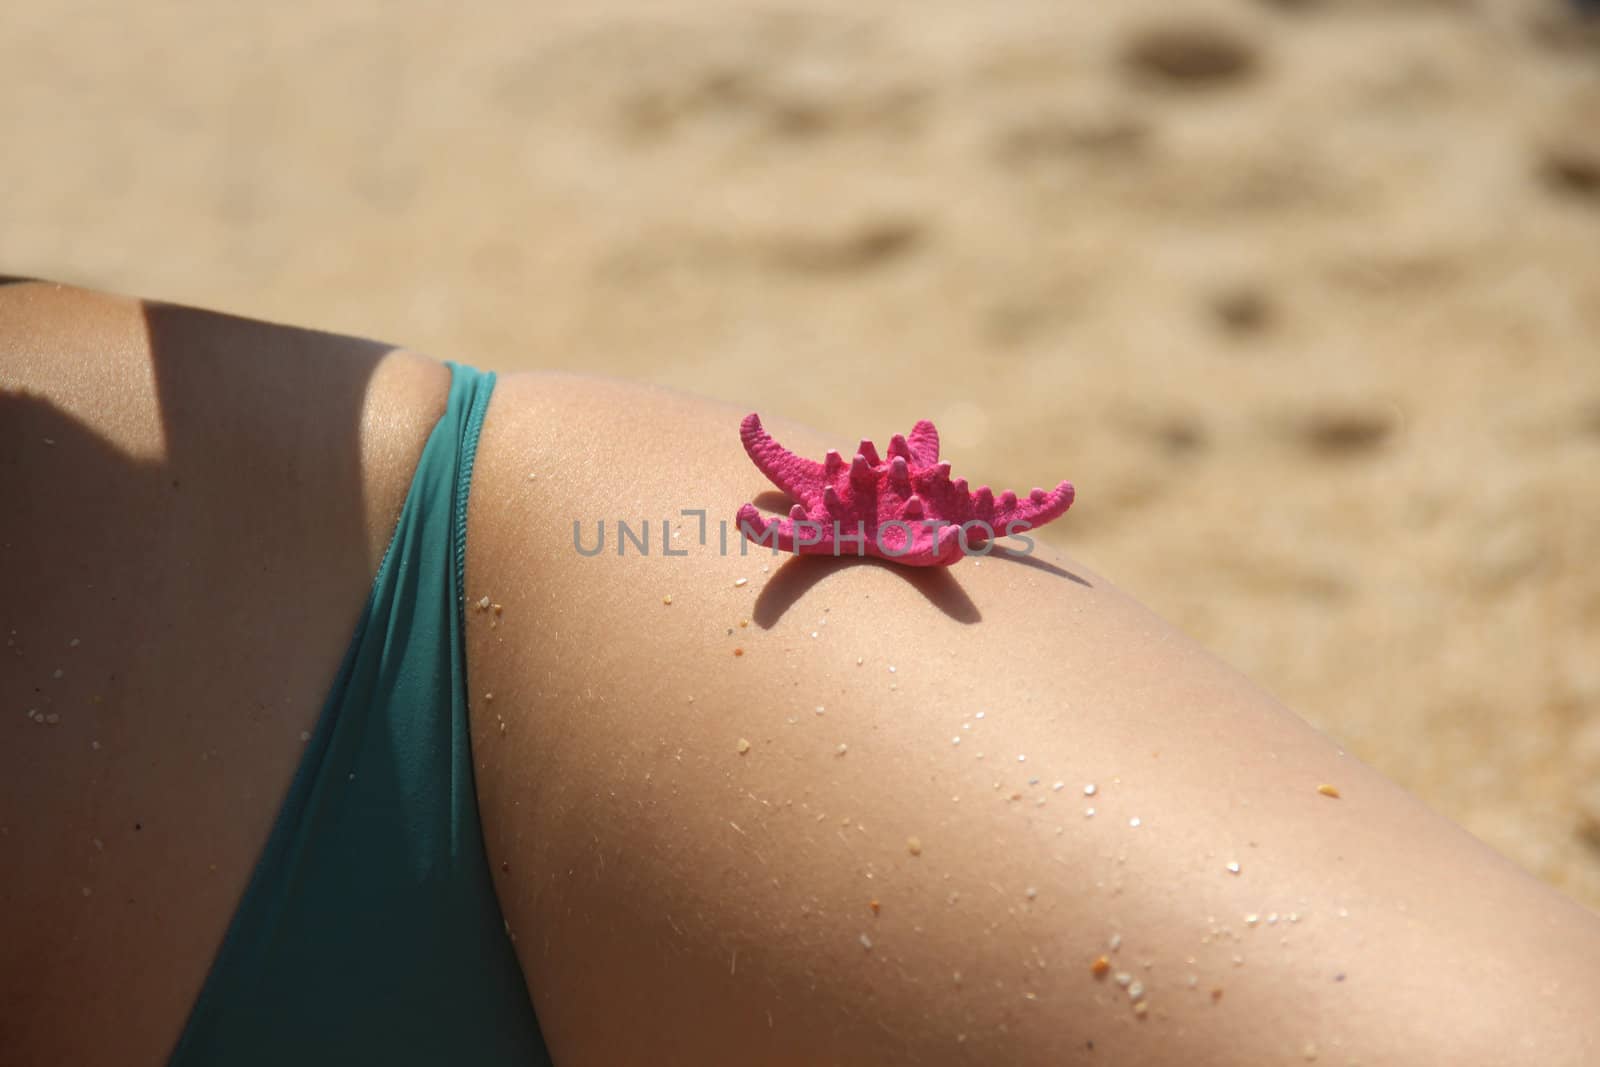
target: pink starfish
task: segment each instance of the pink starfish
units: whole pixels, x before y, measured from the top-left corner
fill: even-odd
[[[919,420],[906,437],[895,433],[888,446],[888,461],[881,461],[873,442],[863,438],[853,460],[847,464],[838,451],[829,449],[822,464],[799,456],[780,446],[765,430],[754,412],[741,420],[741,441],[754,464],[795,503],[786,519],[765,519],[750,502],[736,512],[742,533],[753,541],[804,554],[869,555],[913,566],[949,566],[967,552],[983,552],[990,540],[1043,525],[1066,512],[1074,500],[1074,487],[1065,480],[1050,492],[1035,487],[1024,502],[1009,490],[996,498],[987,485],[970,494],[965,479],[950,480],[950,463],[939,461],[939,435],[930,420]]]

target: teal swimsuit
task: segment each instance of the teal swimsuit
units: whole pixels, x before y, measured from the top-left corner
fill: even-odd
[[[479,825],[467,717],[463,614],[466,508],[476,446],[495,376],[453,364],[447,410],[429,437],[376,582],[275,824],[169,1065],[549,1064],[550,1060],[496,898]]]

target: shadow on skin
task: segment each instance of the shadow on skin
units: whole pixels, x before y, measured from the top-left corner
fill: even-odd
[[[985,558],[1003,560],[1036,569],[1055,576],[1064,578],[1087,588],[1093,588],[1092,584],[1077,574],[1029,554],[1020,553],[1001,544],[994,544],[990,552]]]
[[[787,517],[789,512],[795,501],[782,492],[775,490],[765,490],[755,495],[751,500],[755,507],[776,517]]]
[[[852,556],[792,555],[772,576],[764,586],[752,610],[752,620],[764,629],[770,629],[782,618],[783,614],[816,585],[831,575],[851,567],[873,567],[885,569],[904,579],[933,605],[957,622],[969,625],[983,619],[976,605],[945,567],[905,567],[872,557],[859,558]]]
[[[3,883],[9,921],[0,919],[0,1003],[61,984],[75,987],[71,1014],[42,996],[30,1029],[11,1041],[0,1025],[0,1062],[78,1062],[106,1057],[62,1050],[90,1046],[114,1060],[164,1062],[186,1024],[211,960],[252,870],[301,751],[291,742],[272,752],[249,747],[257,735],[293,738],[305,706],[266,701],[274,664],[299,661],[306,626],[327,634],[328,677],[301,686],[318,708],[363,600],[326,593],[335,573],[366,568],[368,541],[360,421],[370,379],[389,347],[151,302],[129,306],[64,286],[7,278],[0,287],[0,555],[0,603],[34,649],[7,648],[0,692],[4,704],[58,716],[58,724],[37,727],[18,713],[0,743],[0,813],[33,812],[25,827],[13,822],[8,850],[25,860],[7,867]],[[95,911],[74,907],[77,891],[53,841],[88,841],[95,831],[120,858],[96,875],[96,898],[119,906]],[[25,677],[58,662],[43,649],[78,632],[85,636],[68,676],[83,692]],[[121,405],[110,391],[58,385],[82,367],[117,378],[125,389],[154,394]],[[117,1042],[69,1032],[82,1010],[75,998],[96,1006],[97,1021]],[[125,448],[106,428],[126,416],[142,451]],[[305,425],[321,431],[317,452],[290,447]],[[311,395],[319,405],[316,419],[284,420]],[[196,862],[214,872],[203,888],[188,885]],[[90,736],[105,742],[101,759],[86,759]],[[9,740],[18,728],[41,731],[26,745]],[[311,515],[303,499],[339,501]],[[233,764],[192,754],[241,753]],[[50,398],[52,388],[78,401],[76,409]],[[306,587],[305,598],[280,593],[286,584]],[[365,573],[347,578],[352,590],[371,583]]]

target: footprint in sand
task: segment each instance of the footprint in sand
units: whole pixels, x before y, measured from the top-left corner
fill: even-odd
[[[1137,115],[1120,113],[1074,115],[1045,113],[1019,122],[1001,134],[995,144],[994,155],[1003,164],[1009,166],[1041,165],[1072,158],[1131,159],[1147,150],[1153,132],[1150,123]]]
[[[1237,285],[1217,292],[1210,297],[1209,309],[1216,323],[1230,334],[1242,337],[1261,333],[1271,325],[1275,316],[1273,304],[1267,294],[1258,288],[1247,285]]]
[[[1600,398],[1595,398],[1588,403],[1586,407],[1579,412],[1577,422],[1580,434],[1593,437],[1600,441]]]
[[[1587,51],[1600,51],[1600,6],[1592,0],[1571,0],[1566,4],[1546,3],[1528,12],[1525,18],[1525,28],[1531,39],[1546,49],[1560,53],[1581,53]]]
[[[1548,189],[1560,195],[1587,201],[1600,208],[1600,140],[1593,145],[1566,143],[1549,146],[1540,156],[1537,167],[1540,178]]]
[[[696,122],[733,123],[780,139],[800,141],[828,135],[857,134],[903,139],[919,132],[927,93],[912,84],[889,84],[861,87],[853,67],[822,74],[805,71],[713,69],[683,77],[679,82],[638,88],[620,102],[621,130],[629,140],[660,140]]]
[[[1350,458],[1376,453],[1392,435],[1396,427],[1396,417],[1390,412],[1380,407],[1347,407],[1309,412],[1291,419],[1286,426],[1287,435],[1313,453],[1328,458]]]
[[[806,274],[831,274],[863,271],[882,266],[913,252],[923,243],[927,236],[925,227],[915,219],[882,217],[866,220],[834,234],[784,236],[773,240],[768,245],[768,260],[777,269]]]
[[[1205,450],[1209,442],[1209,436],[1205,424],[1195,417],[1179,414],[1173,414],[1160,419],[1149,427],[1150,436],[1157,445],[1170,455],[1176,456],[1196,454]]]
[[[1188,412],[1172,410],[1161,411],[1145,410],[1128,412],[1115,417],[1117,428],[1129,438],[1175,459],[1198,456],[1209,448],[1211,441],[1210,433],[1204,421],[1197,416]]]
[[[1575,833],[1579,841],[1589,849],[1600,855],[1600,791],[1591,788],[1579,796],[1574,806],[1577,812]]]
[[[1341,11],[1361,14],[1418,11],[1466,12],[1472,10],[1479,0],[1258,0],[1266,7],[1298,13],[1302,12]]]
[[[1221,22],[1193,18],[1145,27],[1134,32],[1123,44],[1120,58],[1125,71],[1136,80],[1183,89],[1204,89],[1232,84],[1248,79],[1260,68],[1261,60],[1257,47],[1241,32]]]

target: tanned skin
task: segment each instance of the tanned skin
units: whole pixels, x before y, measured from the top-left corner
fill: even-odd
[[[785,510],[737,444],[740,410],[664,389],[560,374],[502,376],[484,422],[469,511],[467,598],[489,597],[502,611],[468,611],[468,671],[479,806],[500,901],[557,1064],[918,1064],[1595,1063],[1600,1055],[1600,922],[1389,783],[1098,575],[1037,537],[1032,554],[918,571],[879,562],[773,556],[717,531],[746,499]],[[350,636],[449,382],[442,363],[384,345],[26,281],[0,293],[0,674],[0,1063],[162,1063],[175,1043],[266,837]],[[777,439],[813,458],[844,443],[766,416]],[[651,525],[651,553],[616,553],[616,522]],[[598,556],[574,549],[573,522],[590,548],[601,519],[609,538]]]

